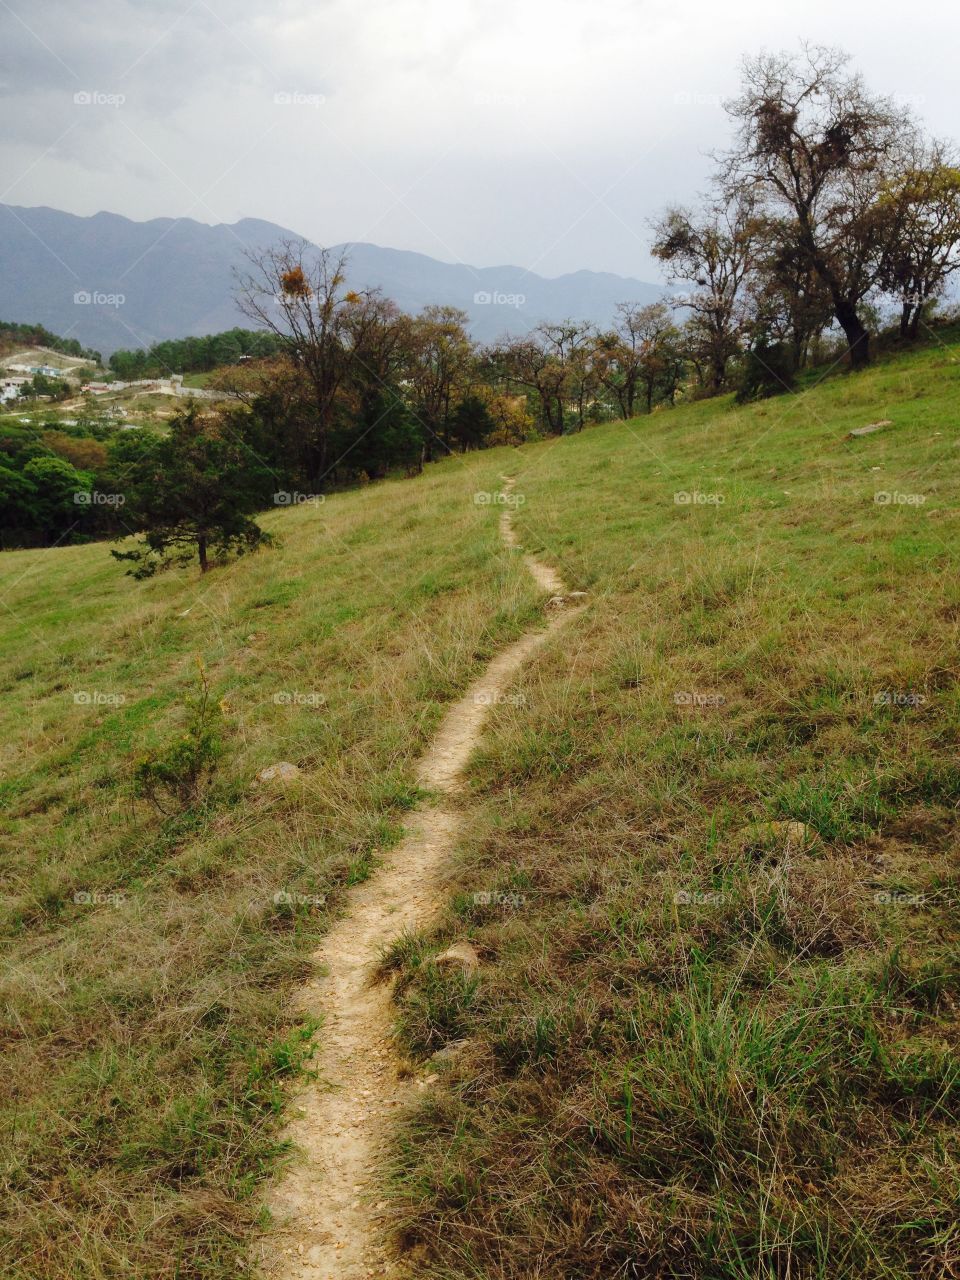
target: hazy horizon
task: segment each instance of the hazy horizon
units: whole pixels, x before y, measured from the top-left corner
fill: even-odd
[[[94,217],[101,214],[121,217],[138,224],[144,224],[154,221],[169,221],[183,223],[193,223],[213,228],[220,227],[231,228],[244,221],[266,221],[309,242],[320,244],[324,242],[313,241],[296,228],[269,220],[242,217],[228,222],[210,220],[190,215],[157,215],[146,218],[130,218],[114,209],[105,208],[94,210],[89,214],[80,214],[50,205],[19,205],[3,202],[5,207],[27,209],[43,208],[77,217]],[[446,258],[440,253],[424,255],[424,251],[395,245],[389,245],[382,241],[352,239],[339,242],[329,242],[324,247],[335,248],[366,245],[394,252],[420,254],[441,263],[479,269],[498,267],[523,271],[528,269],[516,262],[500,262],[484,264]],[[582,267],[566,271],[551,272],[541,271],[534,273],[545,279],[556,279],[581,272],[590,273],[591,269]],[[632,279],[623,272],[606,272],[610,274],[622,276],[626,280]],[[662,276],[662,269],[656,267],[658,274]],[[669,289],[670,285],[664,282],[664,288]]]

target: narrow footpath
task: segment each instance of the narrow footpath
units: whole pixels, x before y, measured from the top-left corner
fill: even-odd
[[[448,712],[434,740],[417,765],[417,783],[436,798],[412,817],[406,836],[369,880],[351,891],[348,912],[333,926],[315,957],[320,975],[304,987],[299,1004],[304,1015],[322,1020],[319,1050],[312,1064],[317,1079],[295,1101],[286,1134],[302,1155],[287,1169],[268,1200],[278,1229],[262,1244],[260,1266],[271,1280],[358,1280],[391,1275],[382,1232],[383,1203],[375,1199],[378,1175],[400,1111],[421,1087],[416,1080],[400,1079],[391,1033],[393,1013],[389,983],[374,983],[371,977],[383,948],[405,930],[417,930],[428,924],[437,907],[436,878],[456,839],[459,821],[455,799],[467,761],[478,742],[487,715],[521,667],[582,602],[582,593],[567,596],[555,570],[524,554],[527,568],[543,591],[550,592],[547,626],[528,632],[499,653]],[[500,532],[505,544],[520,551],[509,505],[501,517]],[[514,482],[507,480],[502,491],[508,496]]]

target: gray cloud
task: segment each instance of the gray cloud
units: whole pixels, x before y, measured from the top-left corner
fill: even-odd
[[[873,85],[915,102],[938,133],[957,133],[951,63],[960,21],[953,9],[936,2],[913,13],[910,45],[886,30],[874,5],[857,0],[840,12],[830,0],[787,3],[774,11],[762,0],[739,0],[724,8],[698,0],[679,6],[655,0],[431,0],[283,0],[269,7],[246,0],[48,0],[42,5],[6,0],[0,11],[3,200],[18,204],[48,204],[83,214],[106,208],[135,218],[188,215],[210,222],[253,216],[276,221],[321,242],[363,239],[485,265],[512,261],[550,275],[584,266],[653,278],[645,220],[669,199],[691,199],[710,173],[706,154],[728,136],[720,99],[736,90],[740,55],[757,49],[795,45],[798,36],[845,45]]]

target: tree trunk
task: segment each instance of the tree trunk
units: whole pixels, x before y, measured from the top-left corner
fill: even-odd
[[[920,303],[914,306],[913,313],[910,319],[908,337],[912,340],[916,340],[918,336],[918,331],[924,304]]]
[[[200,534],[197,541],[199,561],[201,573],[205,573],[208,569],[207,538],[205,534]]]
[[[795,326],[792,331],[791,338],[792,353],[794,368],[798,370],[803,368],[806,362],[805,339],[804,332]]]
[[[911,318],[913,310],[913,304],[904,300],[902,304],[899,327],[899,334],[902,339],[909,338],[911,329]]]
[[[835,316],[847,339],[852,370],[864,369],[870,362],[869,333],[861,322],[854,305],[845,300],[835,301]]]

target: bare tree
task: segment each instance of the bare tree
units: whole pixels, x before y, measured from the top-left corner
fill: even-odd
[[[284,339],[284,351],[309,388],[311,411],[305,461],[308,480],[318,485],[328,470],[330,441],[339,398],[351,371],[363,357],[364,338],[377,318],[377,295],[352,291],[346,287],[346,255],[313,248],[307,242],[287,239],[270,249],[247,254],[250,270],[238,274],[238,304],[244,315]]]
[[[916,338],[920,322],[931,301],[941,294],[950,275],[960,267],[960,172],[956,158],[941,141],[918,145],[913,151],[905,168],[889,179],[880,199],[881,210],[889,213],[890,228],[881,257],[879,274],[882,287],[896,297],[901,304],[900,331],[902,337]]]
[[[719,200],[698,212],[678,207],[670,209],[654,224],[653,254],[666,264],[671,280],[692,283],[695,289],[683,296],[682,303],[688,310],[687,335],[697,366],[706,371],[706,379],[711,391],[720,392],[726,383],[728,364],[740,349],[740,341],[747,317],[746,284],[757,227],[755,212],[751,197],[735,194],[728,200]]]
[[[600,335],[597,341],[598,375],[603,385],[614,398],[622,418],[628,419],[634,416],[639,398],[643,392],[647,413],[651,412],[658,385],[672,400],[679,374],[678,366],[680,359],[678,346],[680,335],[667,304],[661,302],[644,306],[634,303],[617,304],[615,326],[610,332]]]
[[[550,434],[563,435],[567,420],[566,413],[570,403],[574,405],[579,429],[583,427],[587,404],[598,384],[592,326],[569,320],[557,323],[543,322],[526,337],[506,339],[486,351],[486,365],[489,372],[507,382],[534,392],[538,400],[544,427]]]
[[[722,175],[729,191],[752,191],[767,213],[789,227],[797,262],[814,271],[829,293],[833,314],[846,335],[852,366],[858,368],[869,362],[869,335],[863,319],[862,304],[879,279],[880,248],[884,234],[883,219],[877,217],[878,198],[889,172],[915,132],[908,111],[867,92],[860,77],[846,72],[847,56],[836,50],[808,45],[800,56],[764,55],[745,61],[742,94],[725,107],[738,127],[737,143],[724,160]]]

